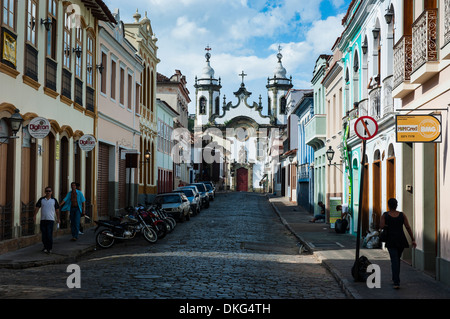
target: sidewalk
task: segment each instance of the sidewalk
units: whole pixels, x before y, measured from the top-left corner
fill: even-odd
[[[390,260],[387,250],[363,248],[361,243],[360,256],[366,256],[371,263],[379,265],[381,270],[381,288],[368,288],[365,282],[355,282],[351,273],[351,269],[355,260],[356,250],[356,237],[349,234],[339,234],[326,223],[309,223],[313,216],[308,212],[303,210],[295,204],[291,203],[286,199],[267,195],[269,201],[282,222],[299,241],[306,251],[313,253],[333,275],[348,295],[356,299],[445,299],[450,298],[450,286],[445,285],[425,273],[415,269],[407,263],[402,262],[400,271],[401,289],[393,289],[391,282]]]
[[[80,234],[77,241],[74,242],[70,240],[72,238],[71,234],[54,237],[53,249],[51,254],[47,254],[42,251],[43,247],[42,242],[13,251],[5,253],[0,255],[0,268],[24,269],[27,268],[52,264],[71,263],[76,262],[76,259],[86,253],[95,249],[95,236],[94,231],[95,227],[85,229],[84,234]]]

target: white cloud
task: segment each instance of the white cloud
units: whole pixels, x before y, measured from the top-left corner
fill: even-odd
[[[161,61],[157,70],[169,77],[177,68],[186,76],[191,97],[194,98],[194,79],[201,74],[205,62],[204,49],[209,44],[212,48],[211,66],[215,69],[216,78],[222,77],[222,97],[225,93],[228,101],[234,99],[232,93],[238,89],[241,80],[238,74],[243,70],[249,75],[244,79],[248,90],[254,93],[249,102],[258,102],[258,97],[261,93],[263,104],[267,101],[266,87],[267,77],[271,77],[277,62],[278,44],[282,45],[283,64],[287,71],[287,76],[292,75],[295,88],[309,88],[315,61],[319,54],[330,53],[331,47],[342,30],[341,22],[342,14],[321,19],[320,5],[324,0],[279,0],[275,1],[259,0],[129,0],[126,5],[120,0],[104,0],[110,8],[120,7],[122,19],[127,22],[133,22],[132,16],[138,7],[142,16],[146,10],[153,29],[157,36],[158,56]],[[330,0],[327,11],[333,11],[333,7],[344,11],[343,5],[351,0]]]

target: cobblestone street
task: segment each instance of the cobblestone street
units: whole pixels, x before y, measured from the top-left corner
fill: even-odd
[[[239,193],[218,194],[209,208],[184,223],[179,223],[173,232],[155,244],[149,244],[142,238],[136,238],[130,241],[118,243],[109,249],[93,251],[76,262],[81,271],[81,288],[69,289],[66,284],[68,276],[67,265],[52,265],[21,270],[3,269],[0,274],[0,298],[120,298],[209,299],[305,299],[322,298],[337,299],[346,297],[330,273],[311,255],[299,255],[297,241],[280,222],[265,197],[259,194]]]

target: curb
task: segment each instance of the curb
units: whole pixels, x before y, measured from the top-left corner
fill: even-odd
[[[308,243],[303,237],[294,232],[290,225],[286,221],[281,215],[281,214],[277,207],[269,200],[268,196],[266,196],[273,209],[279,218],[281,222],[301,243],[305,249],[307,251],[313,255],[332,275],[338,283],[343,291],[349,298],[354,299],[362,299],[360,295],[352,288],[347,279],[344,279],[344,277],[339,270],[338,270],[330,263],[326,259],[320,252],[316,252]],[[300,255],[303,252],[300,250]]]

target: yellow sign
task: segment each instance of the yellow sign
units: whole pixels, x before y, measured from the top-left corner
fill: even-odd
[[[11,36],[5,32],[4,35],[3,57],[3,59],[11,63],[15,66],[16,66],[16,40]]]
[[[412,143],[417,142],[423,142],[421,143],[432,142],[439,143],[442,141],[441,132],[441,115],[396,115],[396,136],[397,142],[408,142]]]

